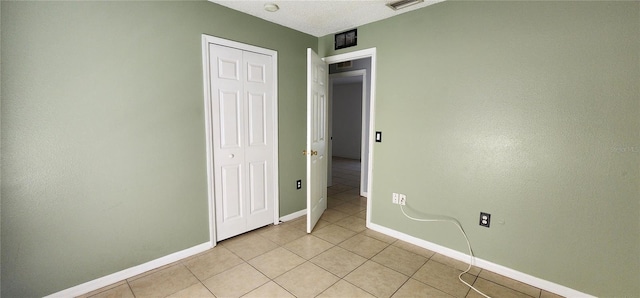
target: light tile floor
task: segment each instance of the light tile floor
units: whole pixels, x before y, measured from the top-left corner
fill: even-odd
[[[306,235],[306,220],[301,218],[275,226],[271,225],[221,242],[213,249],[166,266],[142,274],[87,294],[80,297],[482,297],[457,280],[459,274],[468,267],[464,263],[365,228],[366,208],[366,199],[359,196],[360,163],[356,160],[333,158],[333,186],[328,189],[329,198],[327,210],[312,233]],[[463,277],[466,281],[492,297],[536,297],[543,298],[559,296],[479,268],[474,268]]]

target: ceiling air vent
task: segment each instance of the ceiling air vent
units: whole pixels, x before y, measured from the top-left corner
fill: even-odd
[[[399,10],[410,6],[416,4],[424,2],[424,0],[399,0],[401,1],[397,1],[385,4],[389,7],[394,10]]]

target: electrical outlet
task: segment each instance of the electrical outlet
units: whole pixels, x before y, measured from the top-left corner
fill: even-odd
[[[302,182],[301,180],[297,180],[296,183],[296,189],[301,189],[302,187]]]
[[[392,203],[395,204],[399,204],[399,194],[397,193],[393,193],[392,196]]]
[[[479,225],[485,227],[489,228],[490,226],[490,221],[491,215],[488,213],[481,212],[480,215]]]
[[[406,205],[406,199],[407,199],[405,194],[399,194],[399,203],[397,204],[402,205]]]

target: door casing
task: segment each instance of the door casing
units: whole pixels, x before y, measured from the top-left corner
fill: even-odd
[[[213,119],[211,103],[210,102],[211,94],[209,70],[209,44],[214,44],[262,54],[266,55],[271,57],[273,65],[273,100],[274,102],[272,111],[274,116],[273,130],[274,138],[273,158],[274,164],[273,172],[274,176],[274,217],[273,222],[276,226],[279,222],[279,184],[278,161],[278,88],[277,90],[278,82],[278,56],[276,51],[271,50],[203,34],[202,37],[202,49],[204,101],[205,123],[206,157],[208,202],[210,244],[212,248],[217,244],[215,210],[214,160],[213,155],[214,153],[212,123]]]

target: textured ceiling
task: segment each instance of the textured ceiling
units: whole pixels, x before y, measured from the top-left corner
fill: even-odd
[[[425,1],[397,11],[391,9],[385,5],[396,0],[343,0],[323,1],[313,0],[290,0],[282,1],[274,0],[270,1],[258,0],[208,0],[210,1],[263,19],[272,22],[318,37],[341,32],[369,23],[398,15],[409,11],[425,7],[445,0]],[[281,8],[275,12],[268,12],[264,10],[264,3],[275,3]]]

